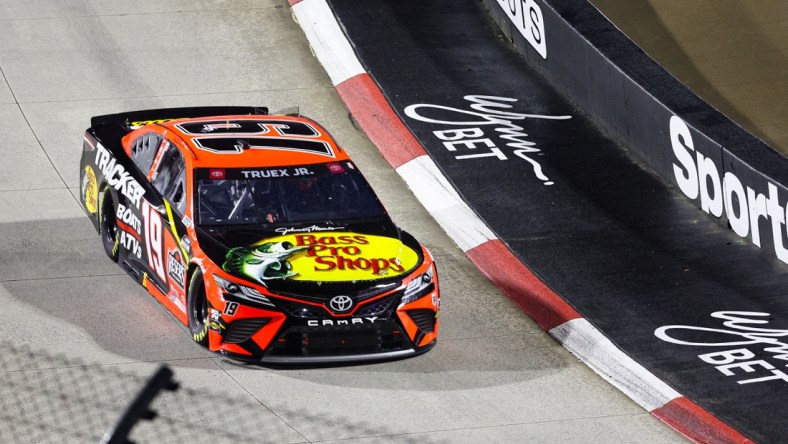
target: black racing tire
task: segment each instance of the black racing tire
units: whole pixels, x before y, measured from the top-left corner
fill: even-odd
[[[199,268],[194,271],[189,282],[187,299],[188,299],[187,307],[188,327],[194,341],[203,346],[207,347],[208,343],[208,326],[209,308],[202,271]]]
[[[117,262],[120,244],[119,234],[117,224],[115,203],[110,190],[105,190],[102,194],[102,199],[99,214],[100,234],[105,252],[112,261]]]

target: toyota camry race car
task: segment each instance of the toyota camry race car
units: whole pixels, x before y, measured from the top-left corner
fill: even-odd
[[[100,235],[106,254],[187,326],[195,341],[213,351],[244,360],[279,363],[350,361],[396,358],[427,351],[437,343],[440,298],[436,270],[429,251],[395,225],[349,156],[318,123],[299,115],[269,115],[264,107],[203,107],[140,111],[94,117],[85,135],[81,163],[81,204]]]

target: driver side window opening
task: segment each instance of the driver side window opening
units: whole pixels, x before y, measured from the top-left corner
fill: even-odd
[[[131,160],[137,165],[141,172],[147,174],[151,167],[155,158],[162,139],[161,135],[154,133],[148,133],[141,136],[134,141],[131,148]]]
[[[171,143],[164,143],[162,146],[163,152],[151,180],[152,185],[159,191],[164,198],[168,200],[178,214],[182,215],[185,210],[186,204],[186,171],[184,159],[179,149]]]

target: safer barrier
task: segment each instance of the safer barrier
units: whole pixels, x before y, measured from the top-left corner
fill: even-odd
[[[665,179],[678,187],[695,205],[720,223],[782,261],[788,264],[788,159],[714,109],[648,56],[587,1],[569,0],[483,0],[496,22],[530,64],[561,91],[572,99],[615,139]]]

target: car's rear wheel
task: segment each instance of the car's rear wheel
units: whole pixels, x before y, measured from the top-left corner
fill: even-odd
[[[203,279],[203,272],[198,268],[192,275],[189,283],[187,311],[188,317],[188,327],[194,341],[203,346],[207,346],[208,342],[208,328],[209,304],[206,295],[205,285]]]
[[[119,238],[114,200],[110,191],[106,190],[102,195],[102,200],[100,208],[100,234],[105,251],[109,258],[116,262],[118,261],[119,243]]]

